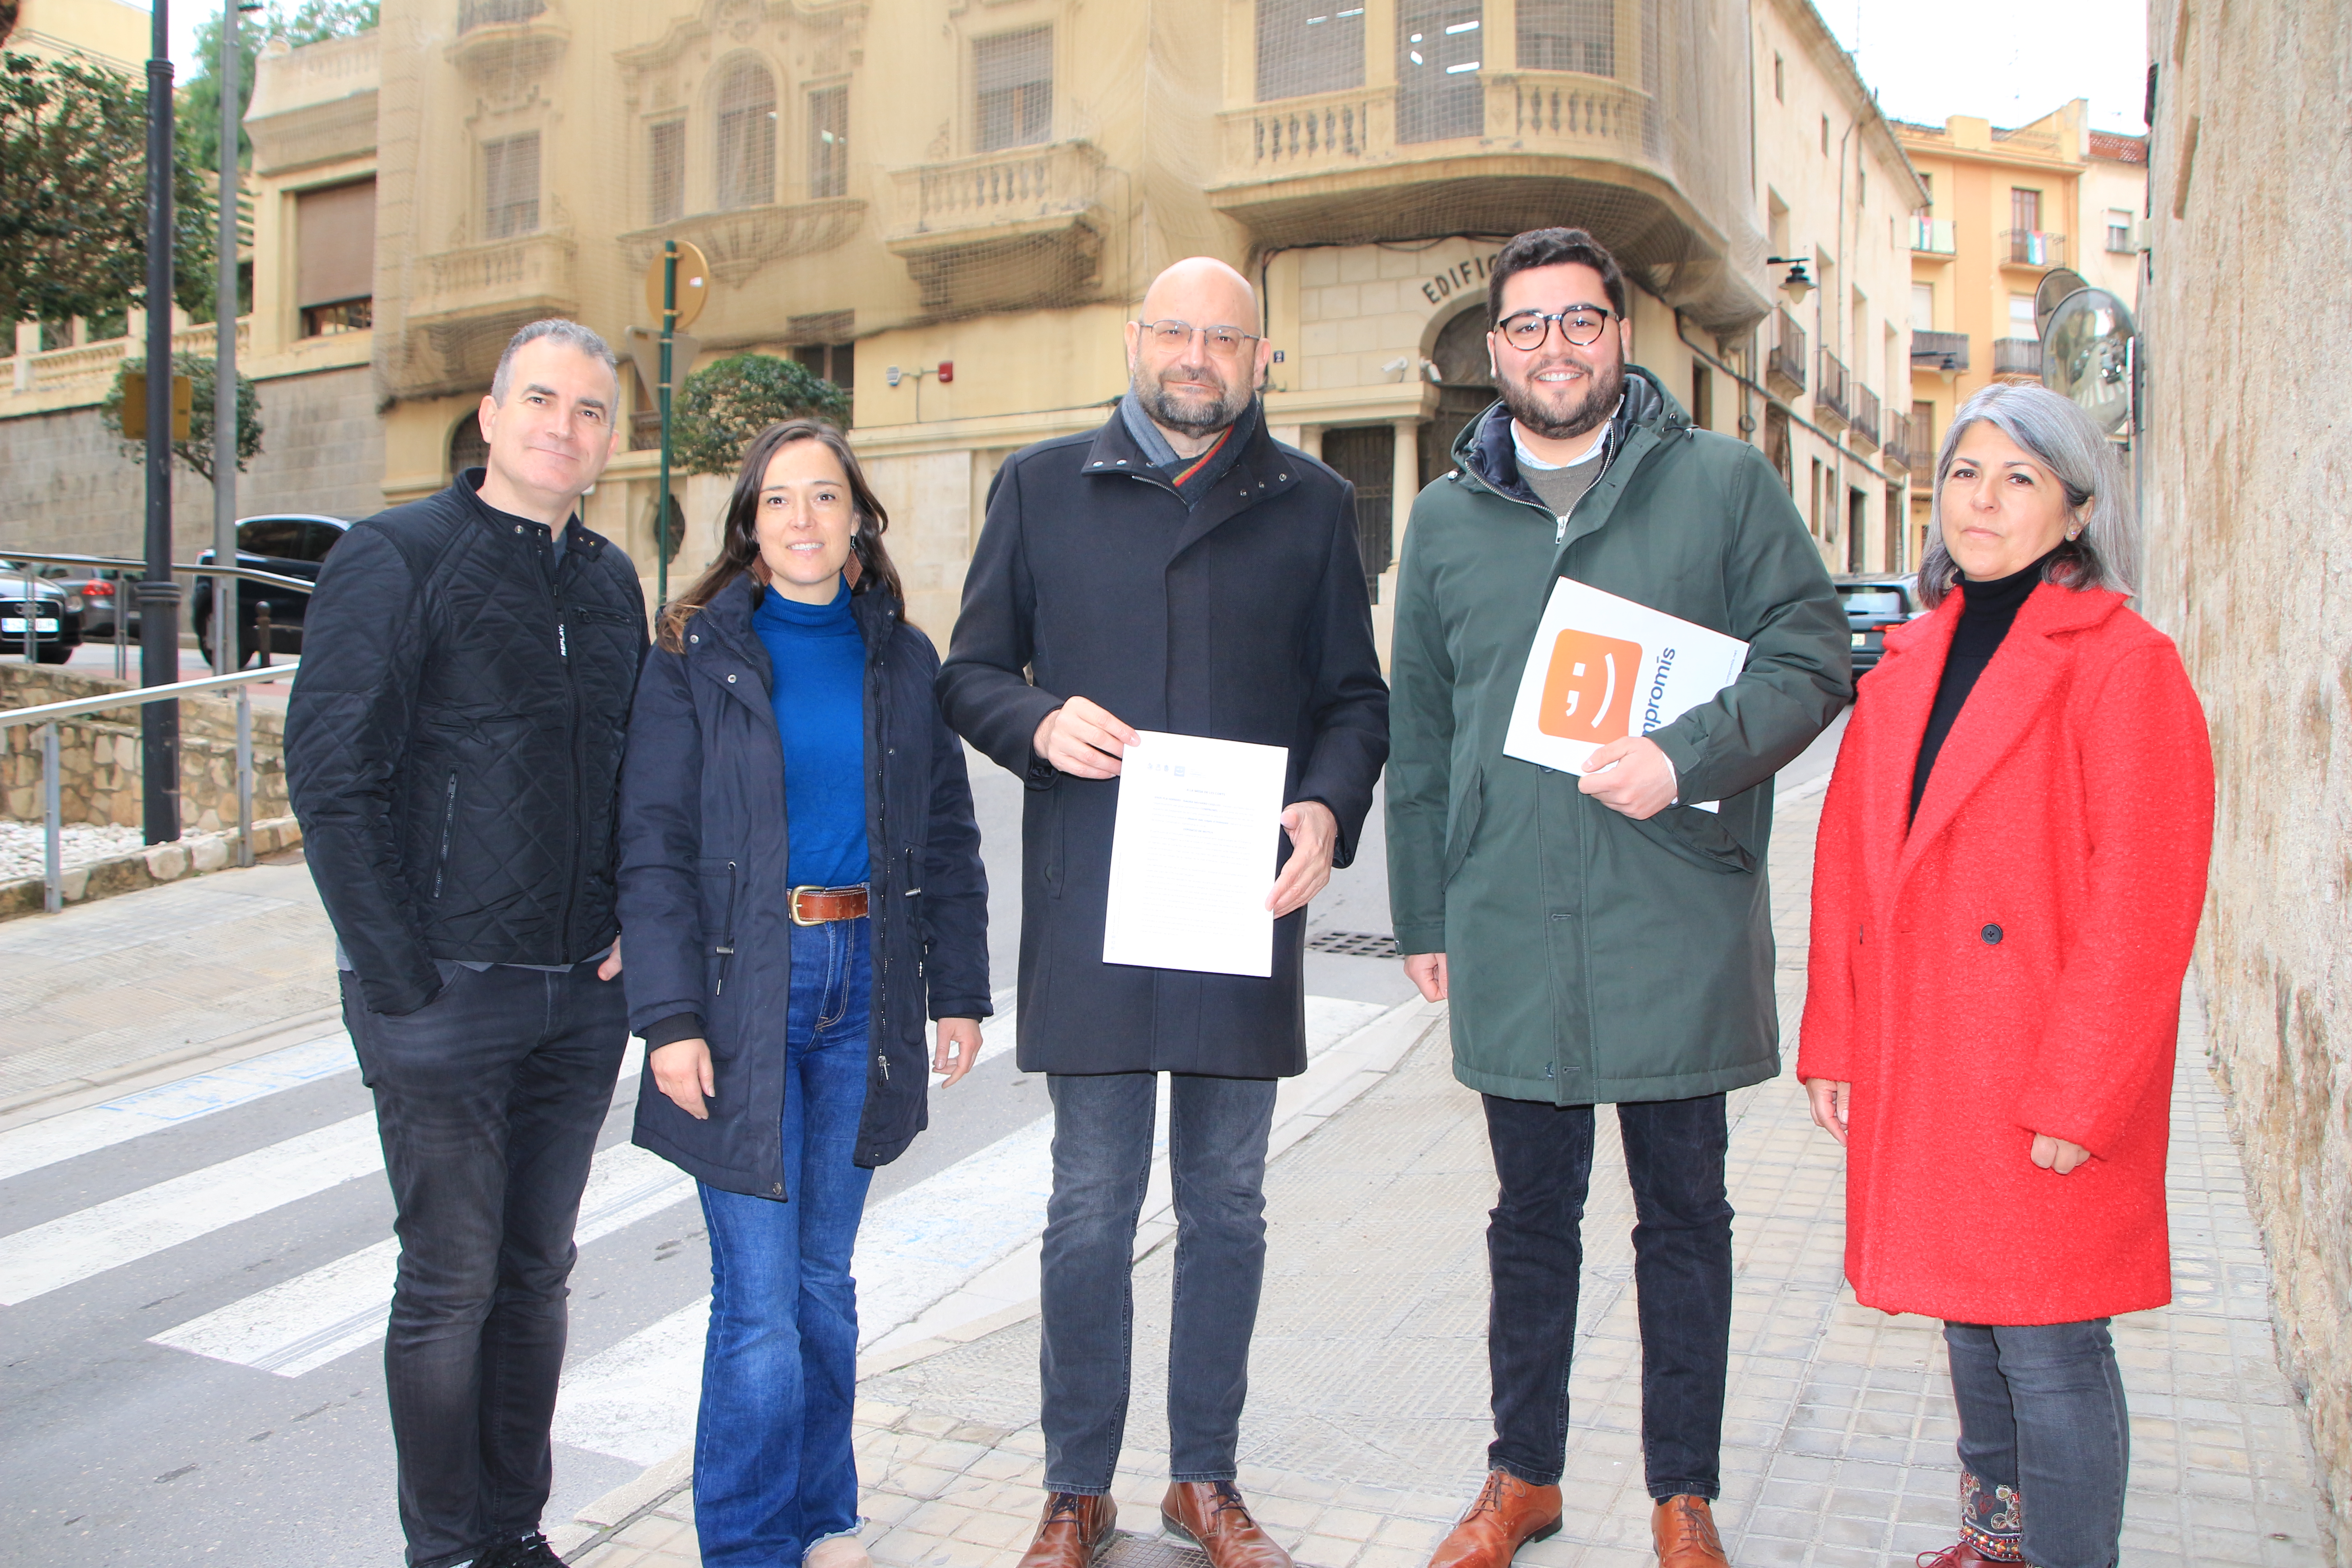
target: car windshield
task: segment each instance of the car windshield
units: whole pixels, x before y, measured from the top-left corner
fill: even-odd
[[[1903,595],[1899,589],[1876,587],[1845,589],[1842,594],[1845,613],[1850,616],[1884,617],[1902,617],[1906,613]]]

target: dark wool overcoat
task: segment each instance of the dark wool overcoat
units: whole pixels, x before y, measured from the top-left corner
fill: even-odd
[[[1043,442],[1013,455],[996,476],[938,691],[949,722],[974,746],[1026,781],[1017,1051],[1023,1070],[1077,1074],[1155,1070],[1258,1079],[1297,1074],[1306,1067],[1302,973],[1305,909],[1276,922],[1270,978],[1108,964],[1102,959],[1108,865],[1119,784],[1060,774],[1032,752],[1038,723],[1073,695],[1090,699],[1132,727],[1286,747],[1286,802],[1320,800],[1339,821],[1338,865],[1349,863],[1387,752],[1387,698],[1373,642],[1351,486],[1315,459],[1272,439],[1255,404],[1231,437],[1244,444],[1230,468],[1192,508],[1150,464],[1117,414],[1097,432]],[[1268,843],[1268,889],[1286,845],[1277,828]]]
[[[1808,991],[1797,1072],[1850,1084],[1845,1269],[1863,1304],[1967,1322],[2018,1326],[2076,1321],[2165,1305],[2171,1294],[2165,1173],[2179,996],[2203,902],[2213,811],[2213,770],[2205,720],[2173,644],[2111,594],[2044,584],[2035,588],[1958,713],[1906,829],[1916,761],[1963,600],[1955,593],[1931,616],[1888,632],[1885,659],[1864,677],[1823,807],[1814,868]],[[2031,1163],[2036,1132],[2081,1144],[2092,1158],[2063,1177]]]
[[[641,1033],[686,1014],[700,1021],[718,1086],[706,1121],[690,1117],[659,1091],[647,1064],[636,1102],[635,1141],[722,1191],[788,1200],[780,1126],[786,1101],[791,920],[784,757],[771,696],[775,671],[751,620],[761,589],[746,575],[719,591],[688,623],[682,653],[654,647],[636,696],[622,782],[619,885],[631,1028]],[[873,979],[866,1096],[853,1161],[869,1168],[895,1159],[927,1124],[926,1017],[989,1016],[986,889],[962,748],[942,723],[930,694],[938,656],[886,591],[868,587],[851,606],[866,647],[863,709]]]

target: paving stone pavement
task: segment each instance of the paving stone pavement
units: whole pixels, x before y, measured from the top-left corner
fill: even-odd
[[[1483,1222],[1494,1188],[1475,1097],[1453,1082],[1440,1029],[1361,1098],[1268,1168],[1269,1266],[1243,1433],[1241,1484],[1263,1523],[1309,1568],[1419,1568],[1479,1482],[1487,1436]],[[1733,1342],[1719,1521],[1736,1563],[1850,1568],[1905,1563],[1955,1539],[1956,1429],[1937,1323],[1860,1308],[1842,1283],[1843,1169],[1836,1147],[1811,1126],[1801,1089],[1787,1076],[1732,1096],[1729,1186],[1737,1212]],[[2330,1561],[2305,1429],[2273,1352],[2266,1269],[2204,1049],[2202,1014],[2190,996],[2176,1079],[2169,1188],[2177,1262],[2174,1305],[2117,1321],[2115,1335],[2133,1414],[2133,1466],[2122,1562],[2128,1568],[2231,1564],[2324,1568]],[[985,1568],[1013,1563],[1034,1525],[1044,1460],[1035,1412],[1037,1324],[1034,1315],[862,1379],[856,1430],[870,1552],[886,1568]],[[1633,1211],[1612,1117],[1602,1116],[1596,1143],[1561,1534],[1518,1554],[1528,1568],[1601,1568],[1653,1563],[1639,1439],[1639,1352],[1630,1237]],[[1154,1511],[1165,1481],[1164,1377],[1171,1250],[1161,1247],[1137,1266],[1134,1393],[1117,1495],[1125,1531],[1106,1560],[1114,1568],[1175,1568],[1202,1559],[1160,1536]],[[577,1568],[646,1568],[698,1563],[683,1455],[564,1533]],[[1772,848],[1781,1021],[1790,1052],[1801,1004],[1816,793],[1784,799]]]

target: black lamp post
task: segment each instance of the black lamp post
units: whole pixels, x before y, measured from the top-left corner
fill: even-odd
[[[169,58],[167,0],[152,0],[151,55],[146,68],[148,89],[146,301],[146,433],[145,576],[139,586],[142,686],[159,686],[176,680],[180,590],[172,574],[173,525],[171,471],[173,429],[173,67]],[[154,702],[141,708],[144,837],[149,844],[170,842],[180,837],[179,719],[177,702]]]

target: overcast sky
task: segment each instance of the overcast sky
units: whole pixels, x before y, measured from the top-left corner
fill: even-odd
[[[1934,124],[1955,113],[1983,116],[2002,126],[2027,122],[2079,96],[2089,99],[2092,126],[2138,134],[2146,69],[2146,0],[1814,0],[1833,33],[1856,57],[1862,79],[1878,91],[1884,111],[1896,118]],[[177,76],[184,80],[194,71],[193,39],[197,22],[214,12],[219,0],[173,0],[169,14]]]
[[[1814,0],[1825,21],[1855,59],[1863,80],[1878,92],[1882,110],[1894,118],[1937,125],[1952,114],[1976,115],[2007,127],[2032,121],[2077,97],[2088,98],[2092,128],[2137,134],[2144,132],[2147,0],[1969,0],[1967,5],[1916,0]]]

